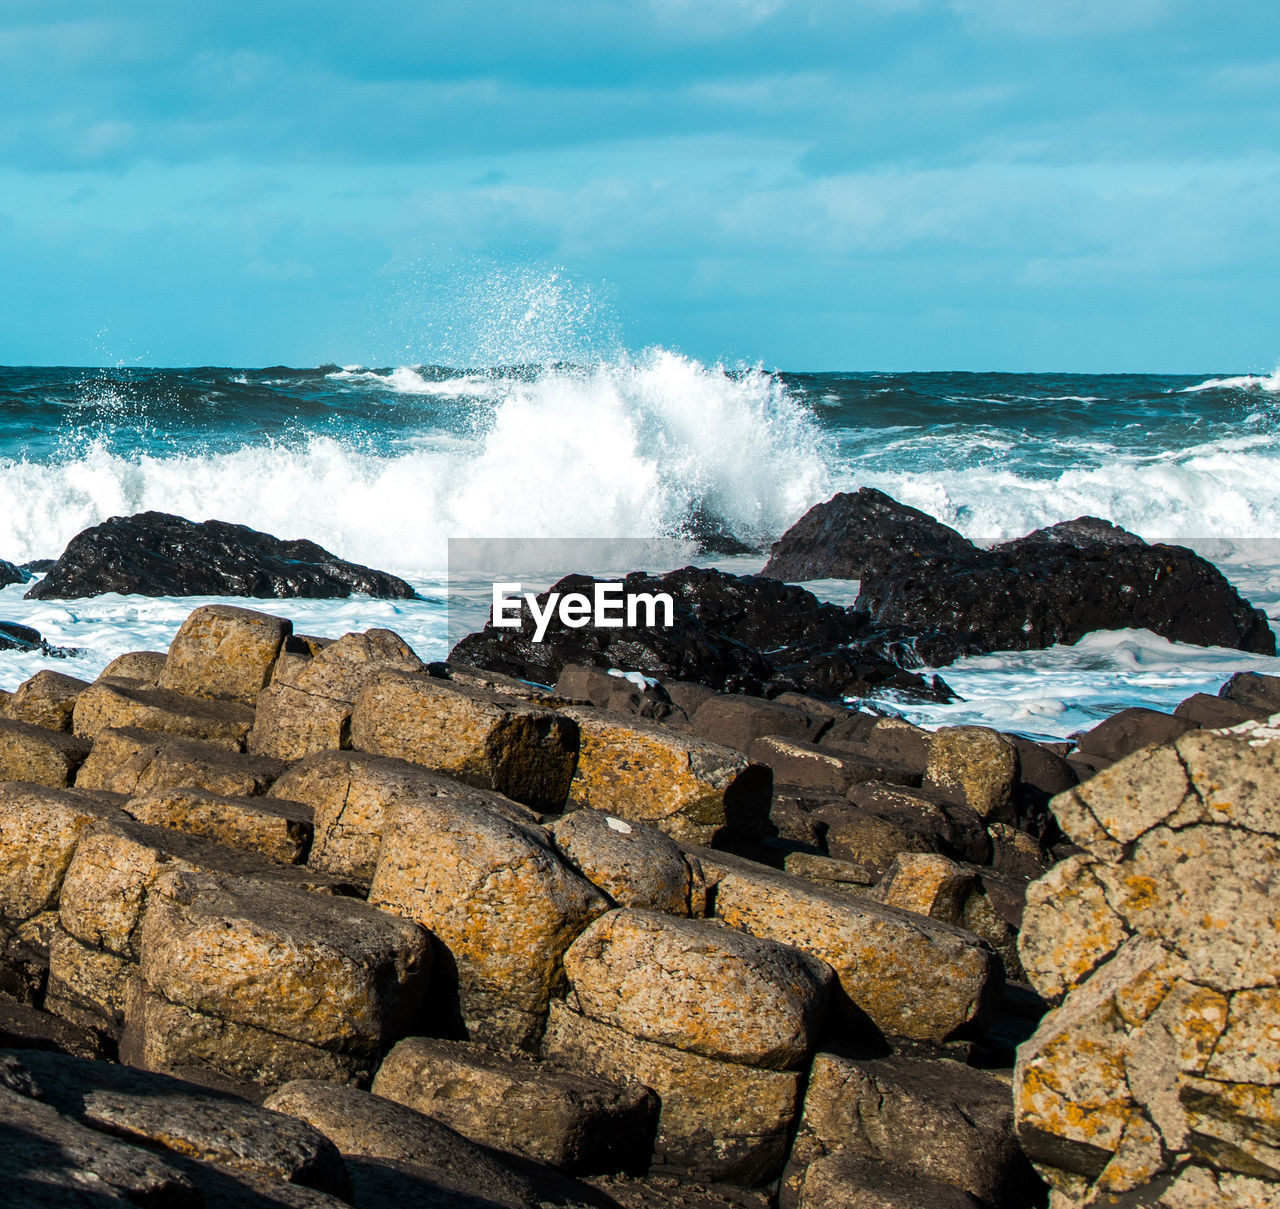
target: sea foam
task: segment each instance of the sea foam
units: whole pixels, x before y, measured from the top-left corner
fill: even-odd
[[[421,429],[403,434],[392,452],[314,432],[299,440],[257,439],[220,453],[155,446],[144,452],[122,454],[91,433],[53,460],[0,462],[0,555],[16,561],[57,555],[74,534],[109,517],[152,509],[243,523],[285,537],[309,537],[347,558],[412,577],[441,569],[449,537],[657,537],[678,535],[691,516],[710,514],[745,540],[762,542],[782,531],[830,486],[827,445],[811,413],[775,376],[756,370],[732,373],[662,349],[581,368],[554,366],[519,375],[466,375],[431,383],[416,370],[345,370],[334,373],[398,394],[448,396],[454,410],[424,418]]]

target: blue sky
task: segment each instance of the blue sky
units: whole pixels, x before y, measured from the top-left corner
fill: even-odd
[[[1280,359],[1280,7],[1271,0],[495,0],[369,0],[353,3],[6,0],[0,8],[0,363],[301,364],[572,356],[659,344],[700,357],[794,369],[1271,370]]]

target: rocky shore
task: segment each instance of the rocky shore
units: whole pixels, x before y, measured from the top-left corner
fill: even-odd
[[[535,644],[526,629],[481,631],[429,666],[390,630],[316,637],[254,610],[218,605],[193,610],[168,649],[122,655],[91,683],[45,669],[0,702],[0,1203],[19,1205],[590,1207],[596,1209],[882,1209],[1280,1206],[1280,680],[1248,672],[1167,712],[1128,709],[1068,743],[1044,743],[974,725],[928,732],[873,706],[883,689],[939,697],[949,690],[903,666],[910,638],[944,650],[988,642],[986,597],[1002,583],[1036,619],[1028,643],[1102,615],[1186,631],[1189,617],[1248,650],[1275,643],[1263,620],[1201,560],[1086,520],[1021,539],[1038,571],[1014,586],[1008,552],[991,555],[885,497],[862,493],[820,507],[844,509],[840,544],[810,515],[775,548],[769,570],[799,576],[839,568],[862,579],[869,604],[840,610],[773,579],[694,570],[628,579],[677,597],[677,626],[627,632],[562,626]],[[1092,565],[1127,565],[1121,604],[1078,591]],[[879,608],[888,600],[915,601],[911,627]],[[952,594],[949,614],[928,602],[937,583]],[[966,597],[954,585],[972,571],[983,591]]]
[[[1280,1196],[1272,1091],[1278,1080],[1275,890],[1280,731],[1202,729],[1280,712],[1280,681],[1248,675],[1168,716],[1138,711],[1104,723],[1069,754],[977,726],[930,732],[789,690],[771,699],[676,681],[639,685],[584,664],[566,664],[552,691],[460,662],[426,666],[388,630],[319,639],[255,611],[214,605],[193,611],[168,651],[125,655],[91,684],[44,670],[4,700],[0,722],[0,1126],[5,1194],[13,1204],[795,1207],[1022,1206],[1053,1204],[1273,1205]]]

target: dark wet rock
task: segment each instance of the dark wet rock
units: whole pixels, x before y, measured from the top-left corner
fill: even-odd
[[[1018,778],[1020,789],[1024,792],[1033,791],[1047,799],[1072,787],[1077,782],[1072,771],[1062,755],[1043,744],[1017,735],[1008,736],[1017,748],[1019,765]]]
[[[1058,643],[1072,644],[1091,631],[1142,627],[1172,641],[1275,654],[1275,638],[1262,611],[1250,606],[1213,565],[1185,547],[1147,543],[1093,518],[1084,518],[986,550],[908,558],[864,574],[858,607],[868,611],[874,627],[902,629],[916,634],[915,653],[926,663],[939,667],[961,656],[993,651],[1042,649]]]
[[[1175,708],[1174,716],[1196,727],[1207,729],[1229,728],[1248,721],[1266,719],[1268,712],[1228,699],[1198,692],[1187,698]]]
[[[678,711],[662,684],[646,684],[643,688],[622,676],[612,674],[597,667],[567,665],[559,676],[553,690],[555,696],[567,701],[589,703],[601,708],[658,720],[666,720]],[[688,721],[688,716],[680,710],[676,721],[683,723]]]
[[[43,574],[53,567],[57,560],[52,558],[30,560],[20,565],[20,570],[34,574]],[[30,578],[30,574],[22,580],[9,582],[25,582]]]
[[[903,785],[919,785],[919,775],[891,764],[827,748],[798,739],[791,739],[774,734],[752,741],[748,753],[752,761],[769,766],[773,770],[775,782],[808,790],[842,795],[853,786],[870,782]]]
[[[53,646],[46,641],[39,632],[31,627],[8,621],[0,621],[0,650],[16,650],[28,652],[39,652],[50,657],[73,657],[79,652],[75,649]]]
[[[860,580],[868,570],[882,568],[905,557],[962,554],[976,549],[965,537],[926,514],[902,504],[879,491],[864,487],[853,493],[839,493],[830,500],[812,507],[776,542],[761,574],[780,580],[797,581],[831,578]]]
[[[656,577],[637,572],[624,577],[624,593],[669,593],[674,601],[674,625],[618,628],[567,627],[555,616],[540,643],[534,642],[534,623],[526,605],[519,629],[490,626],[463,639],[449,655],[450,664],[469,664],[541,684],[555,684],[568,664],[634,670],[665,680],[692,681],[720,692],[773,696],[788,690],[829,698],[869,695],[891,689],[922,700],[949,700],[947,687],[905,671],[869,645],[887,645],[887,636],[873,633],[864,614],[820,602],[806,590],[760,576],[737,576],[710,569],[689,567]],[[591,593],[595,580],[573,574],[560,580],[550,591]],[[544,608],[549,594],[538,597]]]
[[[821,716],[815,717],[800,709],[745,695],[716,695],[702,704],[689,722],[689,731],[695,735],[745,753],[756,739],[769,735],[777,735],[792,739],[815,740],[830,725],[830,719]]]
[[[105,1055],[107,1048],[101,1035],[93,1030],[79,1026],[0,993],[0,1048],[15,1049],[50,1050],[83,1058],[98,1058]]]
[[[1142,538],[1104,519],[1086,515],[1036,530],[1020,538],[1004,543],[1000,548],[1013,552],[1042,550],[1050,547],[1113,550],[1147,545]]]
[[[831,729],[819,737],[821,746],[910,770],[922,776],[928,764],[931,733],[902,719],[857,712],[835,721]]]
[[[244,526],[216,520],[197,522],[156,511],[125,517],[114,517],[75,536],[47,575],[27,592],[28,599],[72,599],[112,592],[150,596],[210,595],[267,598],[345,598],[356,592],[384,598],[407,599],[415,596],[410,584],[389,574],[342,560],[311,541],[280,539]]]
[[[1260,716],[1269,716],[1280,711],[1280,678],[1253,672],[1242,672],[1232,675],[1219,691],[1217,696],[1257,710]]]
[[[1077,738],[1077,754],[1086,757],[1098,757],[1108,762],[1114,762],[1148,745],[1169,743],[1188,731],[1196,729],[1198,724],[1188,719],[1142,707],[1132,707],[1117,712]]]
[[[701,503],[689,510],[681,527],[684,534],[697,543],[699,553],[729,556],[753,553],[756,548],[743,541],[734,533],[725,519],[709,510]]]

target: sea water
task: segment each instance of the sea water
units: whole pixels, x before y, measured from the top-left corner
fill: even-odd
[[[16,562],[56,557],[74,534],[107,518],[151,509],[242,523],[286,538],[311,538],[345,558],[400,574],[420,592],[418,601],[255,601],[251,606],[290,617],[301,632],[329,635],[381,625],[397,630],[426,659],[445,657],[449,606],[476,629],[486,620],[487,585],[446,579],[448,538],[666,538],[684,541],[682,558],[742,573],[760,569],[765,555],[696,556],[699,535],[720,529],[762,550],[811,506],[837,491],[872,485],[983,542],[994,542],[1085,513],[1111,520],[1150,540],[1183,541],[1206,555],[1252,601],[1280,623],[1280,374],[1100,375],[808,373],[713,365],[657,348],[589,361],[492,366],[140,369],[0,368],[0,557]],[[982,722],[1029,734],[1063,736],[1129,704],[1169,707],[1194,691],[1214,691],[1234,670],[1280,671],[1280,660],[1167,642],[1141,630],[1091,634],[1072,647],[968,658],[940,671],[963,700],[944,706],[894,706],[925,725]],[[208,599],[108,596],[72,601],[26,601],[24,584],[0,590],[0,618],[34,626],[53,644],[80,650],[72,660],[0,651],[0,687],[11,688],[46,665],[88,679],[124,650],[163,649],[187,613]],[[809,586],[826,599],[850,604],[857,585],[827,580]]]

